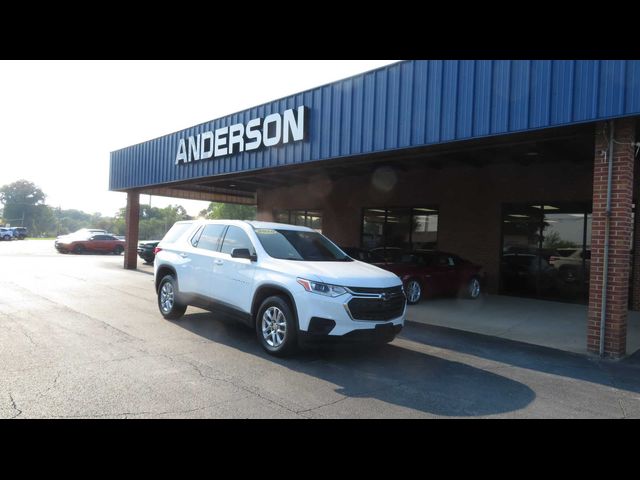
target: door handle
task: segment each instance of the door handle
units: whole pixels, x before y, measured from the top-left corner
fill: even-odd
[[[223,260],[217,259],[215,261],[214,259],[214,264],[218,265],[222,265],[224,263]]]
[[[186,258],[188,255],[186,253],[182,252],[179,254],[182,258]]]

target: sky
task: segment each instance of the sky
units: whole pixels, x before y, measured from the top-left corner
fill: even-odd
[[[395,62],[370,60],[312,61],[0,61],[0,186],[22,179],[33,182],[45,192],[47,205],[112,216],[126,203],[126,194],[108,191],[109,157],[110,152],[267,102]],[[141,202],[161,207],[171,204],[182,204],[192,216],[196,214],[209,203],[156,196],[141,195]]]

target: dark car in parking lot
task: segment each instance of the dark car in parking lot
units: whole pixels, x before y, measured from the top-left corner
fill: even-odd
[[[27,228],[23,227],[12,227],[11,229],[13,232],[14,238],[21,240],[24,240],[28,235],[28,233]]]
[[[440,295],[459,294],[471,299],[477,299],[480,295],[485,282],[482,267],[451,253],[433,250],[417,250],[395,255],[392,262],[383,262],[373,261],[374,265],[397,274],[402,279],[408,303],[415,304],[422,298]]]
[[[137,249],[138,256],[142,259],[148,264],[152,264],[155,259],[155,249],[161,240],[153,240],[149,241],[139,241]]]
[[[124,250],[125,246],[125,242],[111,235],[101,234],[72,234],[70,235],[58,237],[55,241],[54,246],[61,253],[67,253],[72,252],[78,254],[87,252],[100,253],[113,253],[119,256]]]

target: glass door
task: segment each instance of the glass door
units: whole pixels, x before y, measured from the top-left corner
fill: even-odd
[[[590,206],[585,203],[554,203],[519,205],[503,205],[503,215],[501,273],[501,291],[504,293],[577,303],[587,302],[590,267],[590,237],[591,219]]]

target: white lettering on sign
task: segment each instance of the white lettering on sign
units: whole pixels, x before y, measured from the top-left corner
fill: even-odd
[[[277,113],[270,114],[263,118],[255,118],[250,120],[245,124],[239,123],[219,128],[214,131],[205,131],[199,134],[180,139],[175,160],[176,165],[248,151],[256,150],[262,147],[272,147],[277,145],[306,140],[308,123],[308,109],[302,105],[294,109],[285,110],[283,114]]]

